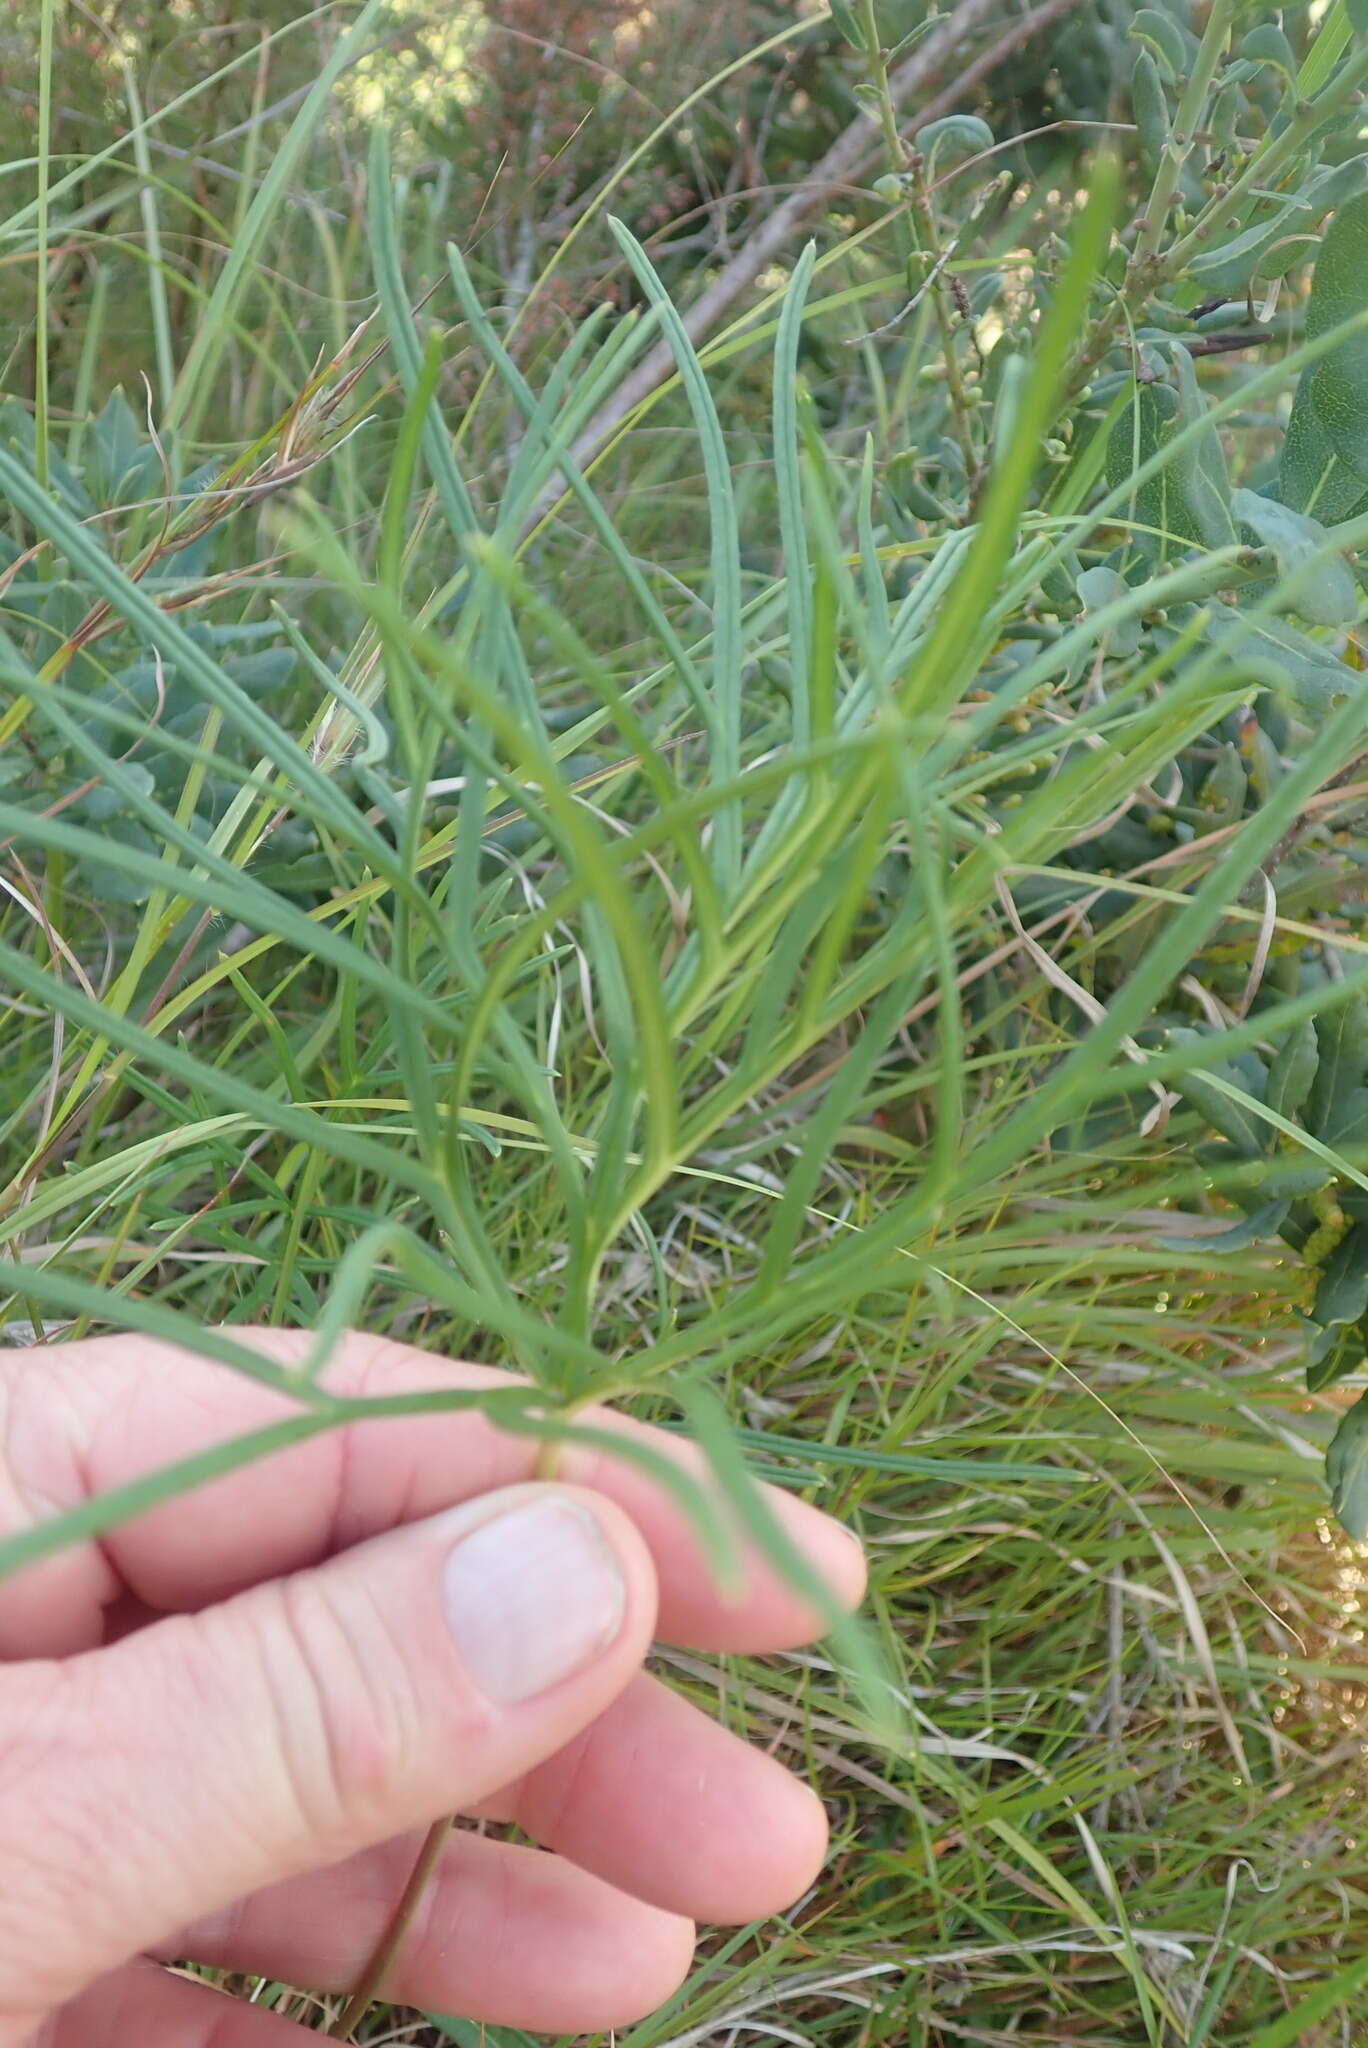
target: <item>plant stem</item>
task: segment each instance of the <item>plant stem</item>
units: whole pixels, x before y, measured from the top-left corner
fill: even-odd
[[[50,394],[49,387],[49,325],[47,297],[50,250],[50,183],[52,132],[52,87],[54,52],[54,20],[56,0],[43,0],[40,22],[37,177],[37,232],[34,390],[35,394],[35,475],[41,488],[47,490],[49,479]]]
[[[1133,261],[1136,267],[1143,270],[1157,263],[1159,250],[1179,182],[1203,119],[1211,83],[1228,44],[1234,13],[1235,0],[1213,0],[1198,52],[1178,106],[1173,130],[1169,133],[1148,200]]]
[[[980,467],[979,455],[973,432],[971,408],[955,348],[955,327],[949,291],[945,285],[938,230],[923,168],[918,161],[911,167],[914,181],[913,206],[908,215],[914,241],[926,265],[927,275],[932,277],[931,296],[945,364],[946,387],[966,472],[966,483],[972,505]]]
[[[955,327],[948,294],[939,271],[939,236],[920,161],[910,162],[899,132],[886,58],[879,34],[876,0],[860,0],[860,17],[889,170],[900,175],[911,169],[913,182],[912,203],[901,215],[909,288],[918,289],[911,273],[918,264],[924,266],[925,276],[931,279],[931,297],[945,365],[947,393],[965,466],[967,488],[972,493],[980,461],[972,429],[971,411],[955,349]]]
[[[1210,216],[1217,207],[1226,212],[1236,208],[1254,186],[1265,186],[1280,175],[1299,147],[1326,119],[1339,103],[1351,99],[1368,75],[1368,48],[1353,57],[1324,91],[1299,111],[1287,127],[1256,150],[1222,199],[1210,202],[1188,233],[1173,246],[1168,260],[1180,266],[1199,250],[1209,230]]]
[[[1210,15],[1148,198],[1135,247],[1121,289],[1092,324],[1070,380],[1070,395],[1074,395],[1086,384],[1111,345],[1124,316],[1142,302],[1205,240],[1214,205],[1229,209],[1240,188],[1240,181],[1221,201],[1210,200],[1190,233],[1163,253],[1161,245],[1181,175],[1202,123],[1211,84],[1229,39],[1235,0],[1213,0]]]
[[[398,1903],[338,2020],[328,2029],[328,2037],[346,2041],[354,2038],[355,2031],[379,1992],[383,1980],[394,1961],[440,1860],[452,1821],[445,1816],[430,1827]]]
[[[905,168],[906,158],[897,125],[896,113],[893,106],[886,57],[880,37],[875,0],[860,0],[862,25],[866,42],[866,53],[877,98],[880,124],[890,169],[897,173]]]
[[[1349,99],[1368,77],[1368,49],[1355,56],[1314,100],[1302,109],[1288,127],[1256,150],[1225,194],[1210,199],[1186,233],[1165,251],[1156,250],[1146,263],[1141,261],[1138,247],[1121,289],[1091,326],[1069,382],[1070,395],[1074,397],[1094,373],[1112,343],[1125,313],[1137,309],[1166,279],[1178,273],[1206,245],[1219,216],[1232,216],[1254,188],[1263,187],[1281,175],[1298,148],[1326,119],[1338,104]],[[1145,216],[1147,223],[1155,201],[1153,192]]]

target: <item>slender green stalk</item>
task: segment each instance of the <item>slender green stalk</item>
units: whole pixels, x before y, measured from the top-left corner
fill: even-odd
[[[145,238],[147,262],[147,287],[151,312],[157,376],[157,417],[166,418],[170,412],[176,376],[167,283],[167,274],[147,128],[135,71],[129,63],[124,64],[124,82],[130,117],[130,137],[139,178],[139,202]]]
[[[980,460],[972,424],[972,412],[958,359],[954,313],[943,278],[940,243],[933,207],[921,165],[913,164],[910,171],[912,189],[909,203],[899,208],[898,216],[909,289],[918,289],[919,272],[929,281],[954,429],[964,463],[967,485],[972,495],[976,485]],[[909,173],[908,156],[902,141],[890,87],[886,53],[880,37],[877,0],[860,0],[860,15],[873,88],[889,169],[896,174]]]
[[[1212,0],[1193,66],[1182,91],[1172,131],[1165,145],[1146,206],[1135,250],[1135,262],[1143,272],[1156,268],[1161,246],[1168,229],[1170,212],[1184,168],[1195,145],[1213,79],[1226,51],[1237,9],[1237,0]]]
[[[1167,265],[1176,275],[1209,237],[1212,224],[1220,214],[1232,212],[1264,186],[1271,186],[1285,174],[1309,136],[1313,134],[1339,109],[1350,109],[1358,103],[1368,74],[1368,46],[1351,56],[1330,78],[1314,100],[1298,107],[1292,119],[1278,132],[1265,138],[1223,196],[1209,202],[1187,233],[1178,239],[1167,254]]]
[[[50,474],[50,326],[49,305],[51,174],[53,131],[53,91],[56,0],[41,0],[39,19],[38,105],[36,227],[34,388],[35,476],[41,489],[47,490]]]

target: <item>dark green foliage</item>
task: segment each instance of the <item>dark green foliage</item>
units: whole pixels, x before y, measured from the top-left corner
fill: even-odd
[[[1296,394],[1281,471],[1281,493],[1286,503],[1329,520],[1349,520],[1368,508],[1368,329],[1349,333],[1303,372]],[[1327,336],[1368,311],[1368,195],[1361,195],[1344,204],[1325,236],[1307,308],[1305,329],[1308,340]]]
[[[1299,1253],[1314,1282],[1309,1316],[1312,1332],[1307,1382],[1314,1391],[1361,1369],[1368,1354],[1368,1194],[1339,1162],[1368,1157],[1368,999],[1359,996],[1273,1040],[1266,1052],[1248,1055],[1237,1069],[1210,1058],[1176,1084],[1187,1101],[1220,1136],[1220,1144],[1206,1148],[1205,1157],[1219,1184],[1264,1236],[1279,1234]],[[1204,1033],[1177,1026],[1167,1035],[1170,1046],[1191,1045]],[[1235,1224],[1227,1241],[1231,1247],[1248,1240],[1248,1226]],[[1316,968],[1308,963],[1298,975],[1302,988],[1315,987]],[[1297,1141],[1303,1132],[1315,1142],[1315,1155]]]
[[[206,842],[236,794],[253,757],[249,742],[209,721],[203,697],[175,660],[149,656],[122,620],[99,617],[91,595],[76,580],[12,580],[6,597],[11,631],[36,669],[58,656],[52,684],[54,717],[35,728],[28,751],[27,795],[106,840],[155,856],[159,840],[136,813],[140,797],[175,809],[195,770],[198,796],[184,817],[187,830]],[[121,510],[149,552],[143,587],[169,601],[204,584],[229,553],[230,527],[212,518],[214,466],[166,485],[175,454],[175,436],[149,438],[118,388],[83,434],[72,461],[52,461],[52,487],[67,510],[87,524],[102,511]],[[185,627],[191,643],[216,661],[234,686],[280,712],[293,701],[298,662],[271,619],[212,622],[191,617]],[[74,862],[78,883],[100,902],[145,903],[152,885],[113,866],[93,847]],[[33,461],[33,425],[27,410],[12,399],[0,411],[0,445]],[[123,785],[116,791],[103,781],[100,768],[109,753],[119,759]],[[19,560],[19,547],[0,534],[0,569]],[[4,678],[5,699],[12,699],[19,677],[13,671]],[[308,832],[297,854],[315,850],[318,841]],[[283,837],[299,841],[293,820]],[[308,889],[296,876],[285,885]]]

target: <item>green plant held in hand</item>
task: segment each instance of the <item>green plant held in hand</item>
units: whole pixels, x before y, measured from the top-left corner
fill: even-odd
[[[380,1],[355,11],[236,205],[226,257],[182,275],[147,150],[167,109],[140,115],[103,170],[50,155],[8,238],[42,274],[99,203],[138,207],[158,373],[148,389],[100,388],[98,299],[74,359],[41,330],[42,373],[0,406],[1,964],[13,1052],[0,1109],[1,1322],[34,1334],[139,1329],[265,1376],[233,1327],[291,1324],[316,1332],[289,1425],[137,1482],[0,1546],[8,1570],[356,1413],[328,1391],[329,1348],[357,1322],[521,1375],[478,1406],[546,1447],[598,1442],[582,1411],[605,1400],[665,1415],[697,1437],[738,1528],[820,1600],[742,1454],[799,1483],[836,1485],[853,1455],[901,1486],[995,1488],[992,1527],[1020,1524],[1016,1489],[1079,1480],[1027,1434],[1000,1460],[917,1443],[954,1411],[881,1390],[856,1451],[842,1436],[862,1373],[811,1431],[803,1359],[858,1358],[870,1331],[959,1399],[997,1367],[1067,1374],[1095,1277],[1181,1306],[1235,1271],[1301,1343],[1313,1450],[1368,1352],[1368,1038],[1361,547],[1368,538],[1368,26],[1354,5],[1092,7],[1052,91],[1080,103],[1103,51],[1135,118],[1053,137],[1050,177],[991,97],[930,109],[901,100],[903,66],[947,25],[889,0],[759,27],[777,68],[812,34],[864,180],[770,255],[744,313],[718,332],[686,285],[679,239],[614,211],[633,156],[561,205],[612,305],[557,258],[515,282],[365,95],[390,18]],[[920,1728],[887,1633],[826,1605],[841,1713],[872,1754],[916,1752]],[[1214,1978],[1184,2017],[1110,1890],[1090,1904],[1069,1880],[1071,1925],[1109,1929],[1143,2041],[1214,2039],[1225,1989]],[[372,131],[362,207],[320,220],[307,337],[289,268],[325,113]],[[1337,1413],[1328,1480],[1345,1529],[1368,1533],[1368,1408]],[[1115,1430],[1116,1386],[1097,1394],[1086,1483],[1127,1488],[1153,1412]],[[726,1571],[733,1543],[702,1490],[639,1448]],[[984,1792],[997,1846],[1048,1886],[1049,1854]],[[1174,1513],[1224,1555],[1176,1457]],[[429,1390],[373,1411],[438,1413],[471,1397]],[[989,83],[1001,24],[965,12]],[[376,1987],[371,1973],[332,2031],[354,2029]],[[1204,1379],[1198,1470],[1221,1397]]]

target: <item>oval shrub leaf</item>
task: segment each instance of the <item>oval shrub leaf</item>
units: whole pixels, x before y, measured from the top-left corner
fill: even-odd
[[[1332,1252],[1320,1274],[1312,1311],[1313,1319],[1324,1328],[1358,1323],[1368,1310],[1368,1225],[1358,1224],[1349,1230]]]
[[[1190,60],[1189,42],[1180,25],[1172,16],[1154,8],[1145,7],[1136,11],[1127,28],[1127,35],[1146,44],[1172,80],[1178,81],[1185,79]]]
[[[1359,587],[1347,564],[1320,522],[1304,513],[1246,488],[1234,491],[1230,504],[1236,518],[1274,551],[1281,577],[1294,580],[1288,595],[1290,607],[1309,624],[1331,627],[1355,620],[1360,607]]]
[[[1327,1145],[1345,1142],[1356,1132],[1368,1093],[1368,999],[1359,994],[1315,1021],[1319,1052],[1318,1067],[1310,1094],[1305,1121],[1308,1128]]]
[[[995,133],[986,122],[975,116],[958,114],[944,117],[916,131],[913,138],[914,147],[927,158],[929,167],[941,153],[964,157],[994,148],[996,141]]]
[[[1318,1331],[1312,1345],[1306,1370],[1306,1384],[1309,1392],[1318,1392],[1341,1381],[1359,1370],[1364,1361],[1366,1345],[1363,1324],[1352,1326],[1342,1323],[1337,1323]]]
[[[1364,327],[1336,347],[1311,372],[1312,401],[1324,431],[1337,456],[1368,485],[1368,194],[1361,194],[1340,207],[1326,234],[1317,260],[1306,318],[1307,338],[1316,339],[1356,315],[1364,316]]]
[[[1283,502],[1331,524],[1354,518],[1368,510],[1368,490],[1363,479],[1342,460],[1321,421],[1312,390],[1317,366],[1311,367],[1298,384],[1280,461],[1279,486]]]
[[[1278,1047],[1269,1068],[1266,1098],[1269,1108],[1286,1119],[1294,1118],[1306,1103],[1319,1063],[1320,1051],[1313,1020],[1303,1020],[1289,1032]]]
[[[1146,160],[1152,167],[1156,167],[1167,143],[1170,130],[1169,110],[1158,65],[1148,49],[1143,47],[1136,55],[1131,76],[1131,103],[1139,137]]]
[[[1342,1418],[1326,1455],[1326,1476],[1334,1511],[1350,1539],[1362,1543],[1368,1536],[1368,1396],[1361,1396]]]
[[[1075,587],[1087,614],[1092,615],[1112,604],[1132,597],[1131,587],[1117,570],[1103,565],[1081,571]],[[1107,643],[1119,655],[1134,654],[1141,644],[1142,628],[1139,614],[1133,614],[1110,627],[1106,635]]]

